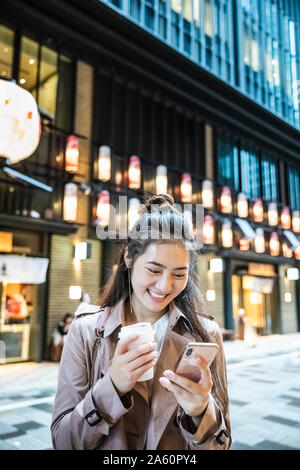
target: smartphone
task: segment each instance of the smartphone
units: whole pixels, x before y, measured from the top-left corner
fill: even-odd
[[[192,381],[199,382],[201,378],[201,371],[198,363],[196,357],[198,355],[204,358],[209,366],[210,366],[214,359],[219,349],[217,343],[201,343],[191,342],[187,344],[175,370],[176,373],[192,380]]]

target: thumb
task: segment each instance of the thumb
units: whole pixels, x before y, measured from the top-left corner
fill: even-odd
[[[135,334],[131,334],[133,335],[130,335],[126,338],[119,340],[116,350],[116,354],[119,355],[126,353],[128,351],[128,347],[130,344],[131,343],[135,341],[139,338],[139,335]]]

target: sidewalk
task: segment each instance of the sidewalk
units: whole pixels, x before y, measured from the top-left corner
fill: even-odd
[[[224,346],[227,363],[228,381],[233,442],[232,449],[276,448],[300,448],[300,333],[285,335],[275,335],[257,338],[256,347],[247,347],[243,341],[224,342]],[[52,449],[50,427],[57,380],[58,364],[47,362],[41,363],[29,363],[9,364],[0,366],[0,450],[9,449]]]

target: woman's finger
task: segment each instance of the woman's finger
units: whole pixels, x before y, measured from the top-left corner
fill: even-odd
[[[191,393],[199,394],[200,389],[199,384],[187,378],[175,373],[174,372],[170,370],[166,370],[163,374],[167,379],[176,384],[185,390]],[[202,372],[202,367],[201,370]]]
[[[153,351],[158,348],[156,343],[146,343],[134,349],[129,351],[124,355],[124,359],[129,363],[135,360],[139,357],[145,354]]]
[[[157,359],[158,353],[154,351],[152,351],[138,357],[134,360],[128,363],[128,370],[133,371],[134,371],[145,364],[146,363],[150,361],[156,361]]]
[[[120,355],[125,353],[128,351],[128,347],[130,343],[138,339],[140,335],[134,334],[130,335],[128,337],[118,341],[117,346],[115,352],[116,355]]]
[[[161,384],[165,388],[169,391],[172,392],[177,400],[178,401],[181,399],[187,400],[188,402],[191,396],[191,393],[187,391],[178,385],[172,382],[168,379],[165,377],[161,377],[159,380]]]
[[[198,363],[201,368],[201,378],[199,382],[200,385],[207,389],[211,389],[213,384],[212,383],[211,373],[208,365],[204,358],[200,357],[202,356],[195,355],[196,358]]]

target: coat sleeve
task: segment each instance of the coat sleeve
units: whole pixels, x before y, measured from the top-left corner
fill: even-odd
[[[187,442],[190,449],[195,450],[229,450],[231,443],[231,432],[228,403],[227,378],[225,356],[223,346],[222,335],[219,327],[215,324],[217,328],[215,336],[215,339],[219,347],[219,355],[218,370],[220,375],[220,379],[224,392],[227,405],[224,413],[222,413],[214,397],[210,395],[209,401],[206,409],[202,416],[198,429],[195,428],[190,417],[186,415],[181,407],[178,407],[177,420],[183,436]]]
[[[54,405],[51,428],[52,443],[55,450],[89,450],[96,449],[104,437],[108,435],[110,429],[133,406],[131,394],[124,396],[121,400],[112,382],[108,373],[96,382],[93,388],[89,390],[88,381],[88,372],[83,340],[79,327],[79,321],[75,319],[72,323],[65,342],[59,369],[57,390]]]

